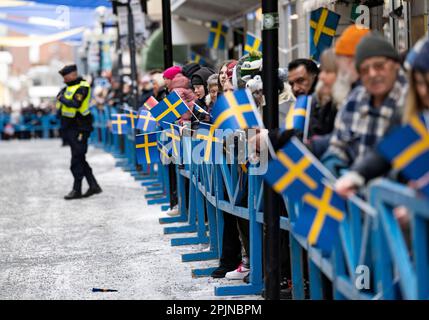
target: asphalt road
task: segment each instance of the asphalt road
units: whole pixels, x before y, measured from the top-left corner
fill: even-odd
[[[228,281],[205,278],[192,279],[190,269],[198,267],[217,266],[217,260],[201,262],[181,263],[181,254],[200,251],[200,246],[171,247],[170,239],[176,237],[163,235],[163,228],[157,220],[163,216],[159,206],[148,206],[144,198],[144,189],[127,173],[115,167],[115,159],[109,154],[91,147],[87,158],[104,192],[87,199],[70,201],[63,200],[63,196],[71,190],[72,178],[69,168],[70,149],[60,146],[60,140],[33,140],[25,141],[0,142],[0,299],[208,299],[220,299],[214,296],[214,285]],[[105,288],[119,290],[111,293],[93,293],[91,288]],[[240,299],[253,299],[259,297],[249,296]],[[225,299],[236,299],[239,297],[229,297]]]

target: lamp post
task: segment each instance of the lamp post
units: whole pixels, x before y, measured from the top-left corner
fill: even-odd
[[[171,21],[171,13],[170,0],[162,0],[162,22],[163,26],[164,60],[164,70],[172,66],[173,66],[172,40]]]
[[[265,127],[269,130],[277,129],[279,125],[278,84],[278,69],[279,65],[278,56],[278,0],[261,0],[263,17],[262,37],[263,63],[263,92],[265,97],[266,103],[265,109],[263,115]],[[279,197],[266,182],[264,185],[264,245],[265,297],[268,300],[278,300],[280,297],[280,266],[279,262],[280,250],[280,232]]]

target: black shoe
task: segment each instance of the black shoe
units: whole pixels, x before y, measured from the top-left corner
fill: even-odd
[[[214,270],[211,275],[212,278],[224,278],[227,272],[229,272],[234,270],[237,268],[229,268],[222,266],[220,266]]]
[[[70,193],[65,196],[64,197],[65,200],[69,200],[78,199],[82,198],[82,196],[81,192],[74,190],[73,189]]]
[[[95,194],[98,194],[102,192],[102,191],[101,187],[97,185],[98,186],[92,187],[90,187],[84,195],[83,193],[83,197],[89,197]]]

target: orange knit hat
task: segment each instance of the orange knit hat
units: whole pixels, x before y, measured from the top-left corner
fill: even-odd
[[[362,27],[358,28],[356,25],[352,25],[347,27],[342,34],[338,39],[335,46],[335,53],[338,55],[355,56],[356,48],[362,38],[370,32],[370,30],[366,28]]]

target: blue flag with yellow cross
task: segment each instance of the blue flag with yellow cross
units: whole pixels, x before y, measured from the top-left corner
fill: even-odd
[[[129,133],[128,132],[128,123],[127,116],[124,114],[112,114],[111,117],[111,130],[113,134],[121,135]]]
[[[262,43],[261,39],[250,33],[247,33],[246,36],[246,40],[243,53],[246,54],[247,54],[253,51],[257,51],[262,52]]]
[[[346,203],[344,199],[340,197],[337,193],[328,186],[319,184],[317,189],[303,195],[302,202],[302,207],[298,218],[294,226],[294,231],[298,234],[306,238],[309,245],[316,247],[327,253],[331,252],[332,248],[338,238],[340,225],[345,216],[346,210]]]
[[[184,102],[176,91],[172,91],[169,95],[156,105],[149,110],[154,118],[159,123],[162,128],[167,128],[169,127],[168,123],[173,123],[189,110],[185,102]]]
[[[230,130],[245,129],[255,127],[263,127],[262,120],[256,108],[255,103],[251,94],[246,88],[232,92],[228,92],[218,98],[212,110],[213,126],[217,129]]]
[[[207,163],[219,163],[223,153],[223,140],[221,134],[210,124],[201,122],[196,132],[194,140],[201,141],[196,147],[200,151],[199,155],[200,159],[196,163],[206,162]]]
[[[131,109],[127,108],[124,109],[124,114],[126,115],[127,119],[127,124],[130,129],[134,129],[136,128],[136,124],[137,122],[138,116],[137,112]]]
[[[268,163],[268,169],[264,177],[268,184],[278,193],[286,196],[296,201],[300,201],[304,194],[317,190],[321,186],[324,175],[313,162],[313,158],[308,150],[301,146],[293,139],[276,153],[276,157]]]
[[[428,180],[429,172],[429,115],[426,116],[422,115],[413,117],[407,124],[395,130],[391,133],[379,144],[378,149],[385,158],[391,162],[393,169],[400,171],[405,177],[415,182],[419,182],[419,180],[424,179]],[[420,183],[419,188],[425,195],[429,197],[429,180],[424,183]]]
[[[217,21],[211,21],[211,25],[208,42],[208,47],[210,48],[223,50],[226,46],[226,39],[228,31],[228,27]]]
[[[304,95],[297,98],[296,102],[292,104],[287,114],[285,121],[285,129],[287,130],[294,129],[299,131],[304,132],[305,128],[305,122],[307,114],[308,104],[310,100],[310,97]]]
[[[167,127],[167,128],[163,130],[161,140],[166,143],[163,143],[163,144],[167,151],[169,156],[173,156],[177,163],[180,163],[181,158],[182,154],[181,149],[181,141],[180,126],[175,125],[170,123],[166,123],[160,126]]]
[[[191,62],[194,62],[199,64],[203,66],[207,64],[206,60],[199,54],[194,52],[191,52]]]
[[[156,163],[160,161],[158,146],[158,132],[155,132],[146,134],[136,135],[135,140],[136,155],[137,159],[137,163],[142,165],[147,164]]]
[[[341,16],[338,14],[325,8],[320,8],[316,10],[311,12],[310,23],[310,57],[315,60],[319,61],[320,56],[323,51],[331,46],[334,38],[336,34],[336,32]]]
[[[155,119],[150,112],[141,108],[140,112],[139,112],[137,121],[136,128],[144,132],[152,132],[156,130],[157,124],[156,120]]]

